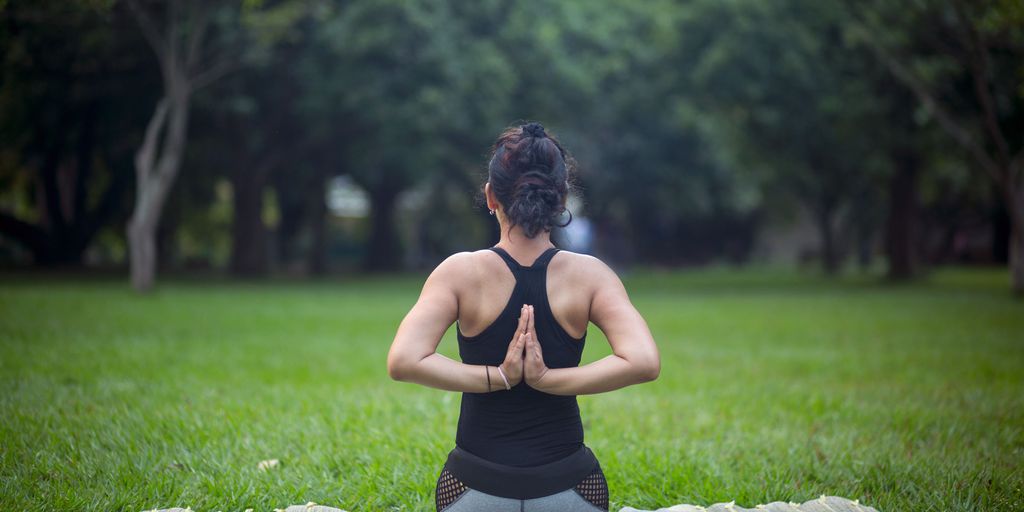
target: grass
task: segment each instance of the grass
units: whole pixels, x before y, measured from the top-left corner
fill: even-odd
[[[138,297],[118,281],[6,277],[0,285],[0,510],[133,510],[182,506],[200,510],[262,510],[311,501],[356,511],[432,510],[432,488],[455,433],[460,395],[388,380],[384,358],[398,323],[416,298],[422,275],[301,284],[165,283],[152,296]],[[1024,303],[1009,298],[1004,272],[948,270],[911,286],[887,286],[865,278],[830,281],[795,274],[718,269],[693,273],[642,272],[623,277],[637,307],[646,317],[662,352],[662,377],[652,383],[580,399],[587,440],[607,472],[614,510],[625,505],[652,509],[682,502],[702,505],[733,500],[745,507],[776,500],[802,501],[826,494],[856,498],[883,511],[1024,510]],[[584,361],[595,360],[610,352],[600,331],[591,325]],[[280,468],[262,473],[256,464],[271,457],[281,460]],[[457,355],[451,330],[441,344],[442,353]]]

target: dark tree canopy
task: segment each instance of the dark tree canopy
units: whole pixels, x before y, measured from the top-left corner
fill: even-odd
[[[556,134],[577,158],[579,173],[568,208],[592,233],[592,250],[618,263],[677,265],[778,260],[778,240],[790,236],[788,257],[837,273],[853,260],[867,268],[880,257],[892,279],[912,279],[927,265],[952,262],[1010,262],[1015,289],[1024,289],[1024,8],[1012,1],[929,0],[910,4],[833,0],[642,2],[529,0],[524,2],[399,0],[211,2],[153,1],[34,2],[14,0],[0,3],[0,134],[0,258],[11,264],[125,264],[132,259],[124,234],[128,218],[151,233],[160,268],[223,268],[241,276],[430,267],[449,254],[495,242],[494,221],[477,204],[489,146],[504,127],[536,119]],[[139,162],[158,168],[164,156],[179,167],[156,208],[138,210],[150,182],[140,183]],[[160,105],[167,105],[167,125],[182,124],[181,136],[147,147],[147,124],[159,127]],[[176,33],[178,45],[160,49],[160,34]]]

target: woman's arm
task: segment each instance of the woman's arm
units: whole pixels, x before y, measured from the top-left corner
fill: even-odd
[[[473,263],[464,259],[471,257],[468,253],[459,253],[448,258],[437,267],[426,280],[419,299],[400,324],[387,358],[388,375],[395,380],[412,382],[445,390],[480,393],[505,389],[504,381],[496,366],[470,365],[455,361],[435,352],[444,334],[458,316],[458,303],[456,288],[461,279],[465,279],[467,266]],[[525,331],[526,317],[525,311],[520,317],[520,325],[510,344],[507,359],[500,366],[513,387],[522,380],[522,352],[526,341],[518,336]]]
[[[601,329],[609,341],[613,354],[599,360],[579,367],[548,369],[544,363],[540,345],[537,341],[532,321],[532,311],[529,319],[524,374],[527,384],[546,393],[560,395],[577,395],[601,393],[656,379],[660,372],[660,358],[658,350],[646,322],[632,304],[618,276],[600,260],[593,258],[587,271],[592,272],[596,288],[591,303],[590,320]]]

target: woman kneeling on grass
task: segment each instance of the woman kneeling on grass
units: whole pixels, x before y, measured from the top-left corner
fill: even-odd
[[[388,373],[395,379],[463,393],[455,444],[438,478],[435,497],[437,511],[591,511],[608,509],[608,487],[596,457],[586,445],[576,395],[600,393],[655,379],[661,370],[658,351],[647,324],[631,303],[620,280],[610,268],[596,258],[557,249],[550,240],[550,231],[565,210],[571,161],[559,143],[536,122],[507,129],[495,143],[484,190],[487,206],[501,228],[501,240],[489,249],[454,254],[441,263],[427,279],[418,300],[399,327],[388,356]],[[589,321],[598,326],[607,337],[614,354],[579,367]],[[436,346],[452,323],[456,322],[461,364],[437,353]]]

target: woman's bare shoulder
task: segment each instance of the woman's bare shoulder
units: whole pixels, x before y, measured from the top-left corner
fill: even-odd
[[[550,264],[552,268],[589,278],[606,278],[610,276],[615,276],[615,272],[602,260],[592,255],[563,250],[559,250],[555,258],[553,258]]]
[[[430,276],[436,277],[444,281],[454,289],[476,288],[485,276],[498,270],[503,263],[493,251],[485,249],[481,250],[457,252],[449,256],[439,263]]]
[[[609,286],[617,287],[621,286],[621,282],[613,269],[602,260],[592,255],[560,250],[552,260],[549,267],[551,271],[565,276],[568,281],[579,287],[588,291],[591,296],[601,288]]]

